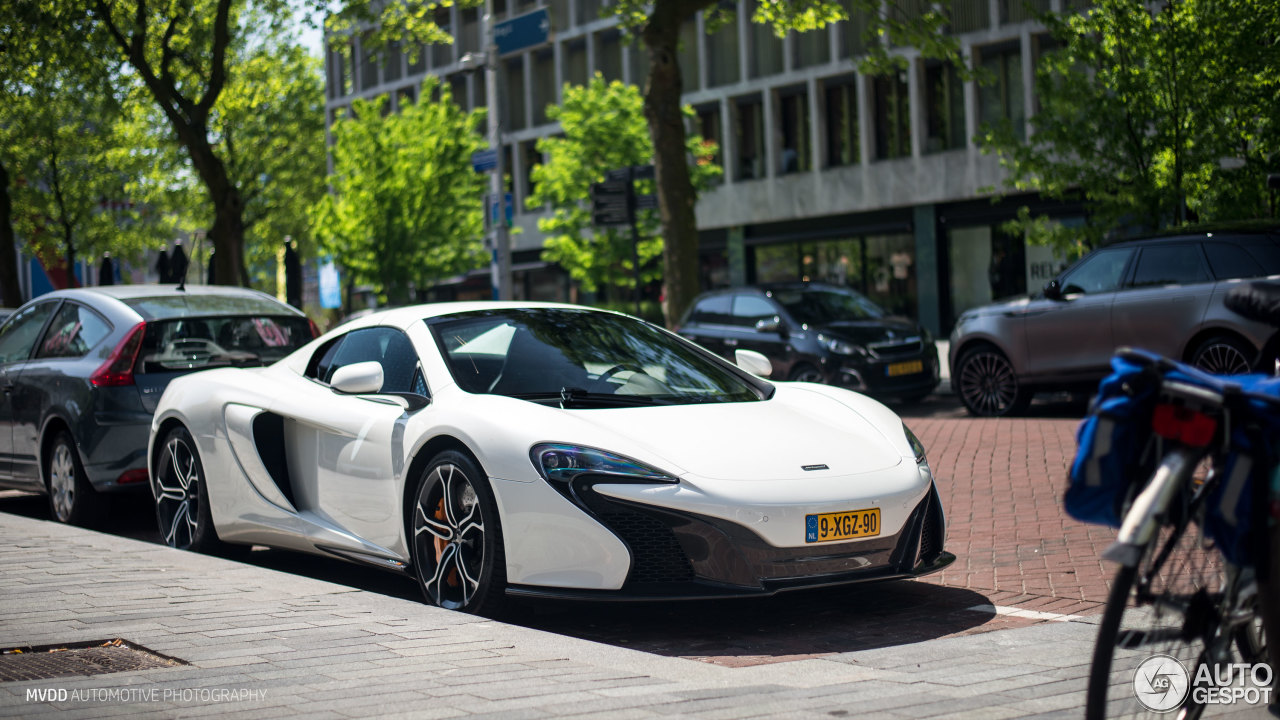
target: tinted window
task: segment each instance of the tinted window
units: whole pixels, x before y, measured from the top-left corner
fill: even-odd
[[[192,293],[183,295],[174,295],[121,299],[124,303],[132,308],[146,319],[165,319],[196,315],[281,315],[290,313],[293,309],[268,296],[251,295],[247,296]]]
[[[732,295],[717,295],[705,298],[697,303],[691,317],[693,321],[699,322],[720,323],[726,322],[731,310]]]
[[[1241,247],[1230,243],[1209,242],[1204,245],[1212,273],[1218,280],[1254,277],[1265,274],[1260,264]]]
[[[57,301],[40,303],[26,308],[15,314],[0,330],[0,364],[25,360],[29,358],[42,329],[57,306]]]
[[[760,399],[759,391],[745,379],[695,347],[642,321],[607,313],[566,309],[512,309],[472,312],[432,319],[428,322],[455,381],[466,392],[503,395],[539,402],[558,403],[571,390],[614,401],[621,405],[751,401]]]
[[[1203,256],[1198,243],[1184,243],[1176,245],[1156,246],[1143,248],[1139,256],[1133,283],[1134,287],[1141,287],[1208,282],[1210,278],[1203,262]]]
[[[305,316],[244,316],[240,317],[191,317],[147,322],[137,371],[142,373],[186,371],[221,366],[254,366],[274,363],[313,339],[310,326]]]
[[[81,305],[68,302],[59,310],[40,344],[36,357],[45,358],[67,357],[72,358],[83,357],[100,341],[110,333],[111,327],[106,321],[94,312]]]
[[[418,369],[418,357],[408,337],[399,329],[384,327],[371,327],[352,331],[325,351],[316,365],[317,379],[328,383],[338,368],[362,362],[378,362],[383,368],[384,380],[380,392],[415,392],[426,395],[426,389]]]
[[[771,319],[777,315],[777,310],[771,302],[762,297],[754,295],[738,295],[734,297],[732,311],[733,323],[737,325],[753,326],[760,320]]]
[[[849,289],[828,289],[826,290],[796,290],[775,292],[774,297],[797,321],[807,325],[821,326],[838,321],[861,320],[885,317],[885,311],[863,295]]]
[[[1064,275],[1061,283],[1062,293],[1083,293],[1087,294],[1114,291],[1118,289],[1127,263],[1134,250],[1130,248],[1100,251],[1084,259]]]
[[[1280,249],[1275,244],[1266,241],[1250,242],[1245,245],[1246,249],[1261,265],[1265,275],[1273,275],[1280,274]]]

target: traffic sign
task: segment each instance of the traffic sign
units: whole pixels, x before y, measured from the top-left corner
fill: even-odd
[[[542,8],[494,25],[493,36],[499,54],[502,55],[548,43],[551,26],[547,8]]]
[[[496,224],[498,217],[498,207],[497,196],[494,194],[487,194],[486,199],[489,209],[489,223]],[[513,197],[511,193],[505,193],[503,204],[505,208],[505,218],[507,226],[510,227],[513,222]]]
[[[635,201],[635,206],[637,210],[654,210],[658,209],[658,202],[655,194],[646,194],[636,196]]]
[[[478,173],[487,172],[496,169],[498,157],[496,150],[493,149],[475,150],[471,156],[471,162],[473,166],[473,170]]]

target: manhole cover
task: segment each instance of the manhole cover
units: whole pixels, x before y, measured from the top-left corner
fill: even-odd
[[[45,679],[70,676],[88,676],[128,671],[180,666],[187,663],[166,657],[124,640],[115,640],[34,647],[5,648],[0,655],[0,682]]]

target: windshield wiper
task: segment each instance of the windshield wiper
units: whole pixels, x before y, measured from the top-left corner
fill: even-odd
[[[630,407],[664,405],[670,404],[669,401],[647,396],[633,395],[624,395],[590,392],[582,388],[572,387],[564,387],[558,392],[513,393],[510,397],[536,402],[557,402],[562,409],[575,408],[610,407]]]

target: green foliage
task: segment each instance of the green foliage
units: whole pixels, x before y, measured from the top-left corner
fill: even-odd
[[[486,146],[478,131],[484,120],[484,110],[466,113],[453,102],[448,85],[428,76],[421,91],[421,102],[384,116],[382,102],[355,101],[352,116],[333,124],[333,173],[329,178],[332,194],[324,197],[315,208],[316,231],[321,252],[331,253],[358,284],[371,283],[384,301],[400,305],[413,299],[413,288],[423,288],[454,274],[478,267],[484,261],[479,240],[483,232],[481,201],[485,179],[471,169],[470,155]],[[438,90],[440,101],[428,101]]]
[[[1073,246],[1092,246],[1124,229],[1144,232],[1193,220],[1216,221],[1264,217],[1268,212],[1265,173],[1280,170],[1280,118],[1275,99],[1280,96],[1280,4],[1265,0],[1171,0],[1154,11],[1128,0],[1096,0],[1087,14],[1050,15],[1044,19],[1059,49],[1045,55],[1037,69],[1036,86],[1039,105],[1030,139],[1021,142],[1007,125],[984,128],[980,139],[985,149],[997,153],[1009,173],[1007,186],[1020,191],[1035,190],[1051,197],[1084,201],[1090,213],[1088,225],[1066,230],[1024,211],[1015,225],[1033,240],[1068,250]],[[1235,159],[1242,167],[1224,170],[1223,158]]]
[[[539,229],[547,235],[543,258],[560,264],[585,291],[594,292],[601,286],[633,289],[635,285],[631,231],[629,227],[592,227],[590,185],[603,180],[608,170],[652,163],[653,147],[643,113],[643,100],[637,87],[615,81],[609,84],[599,72],[586,86],[565,85],[562,105],[548,107],[548,117],[559,122],[564,136],[539,139],[538,150],[549,157],[547,163],[533,167],[532,178],[535,190],[526,202],[532,208],[550,204],[552,213],[539,221]],[[642,283],[654,282],[662,277],[661,265],[652,261],[664,252],[657,212],[641,210],[638,214],[639,253]],[[692,135],[687,141],[690,157],[697,159],[692,169],[695,188],[706,188],[722,171],[710,161],[715,155],[715,145]],[[643,184],[637,185],[641,192],[652,191]]]

